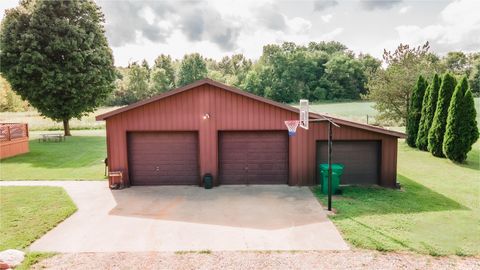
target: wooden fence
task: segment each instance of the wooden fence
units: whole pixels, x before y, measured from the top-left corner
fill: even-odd
[[[9,157],[29,152],[28,137],[28,124],[20,123],[0,123],[0,159]]]

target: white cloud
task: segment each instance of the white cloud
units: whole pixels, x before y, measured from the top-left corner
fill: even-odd
[[[312,26],[312,23],[309,21],[305,19],[298,17],[296,17],[292,19],[287,19],[287,26],[289,27],[290,31],[296,34],[305,34],[309,32]]]
[[[401,25],[395,28],[398,33],[400,41],[416,45],[429,41],[431,42],[433,48],[440,52],[445,52],[451,50],[463,50],[467,51],[478,50],[480,47],[480,17],[478,13],[480,10],[480,1],[476,0],[457,0],[447,5],[440,13],[440,22],[422,27],[415,25]]]
[[[335,29],[327,33],[323,34],[320,36],[320,40],[323,40],[328,41],[333,40],[339,35],[343,32],[344,29],[341,27],[337,28],[335,28]]]
[[[411,8],[411,6],[403,6],[405,7],[401,7],[399,10],[399,13],[402,14],[404,14],[408,12]]]
[[[326,22],[324,23],[329,23],[333,17],[333,15],[331,14],[325,14],[327,15],[322,15],[321,17],[322,21]]]

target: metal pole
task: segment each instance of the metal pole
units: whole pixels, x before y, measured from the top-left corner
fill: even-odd
[[[329,122],[328,129],[328,211],[331,211],[332,207],[332,126],[331,122]]]

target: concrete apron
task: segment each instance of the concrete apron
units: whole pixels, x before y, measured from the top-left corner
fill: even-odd
[[[271,186],[221,186],[211,190],[190,186],[177,186],[133,187],[122,190],[110,190],[105,181],[1,181],[0,186],[10,185],[27,186],[59,186],[65,189],[78,207],[78,211],[32,244],[29,249],[33,251],[58,252],[127,252],[150,251],[194,251],[203,250],[220,251],[243,250],[345,250],[349,248],[334,225],[327,217],[322,207],[307,187]]]

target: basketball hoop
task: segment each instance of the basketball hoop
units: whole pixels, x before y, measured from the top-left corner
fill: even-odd
[[[285,121],[285,123],[286,127],[287,125],[288,131],[289,136],[294,136],[296,134],[296,130],[300,123],[300,121],[298,120],[289,120]]]

